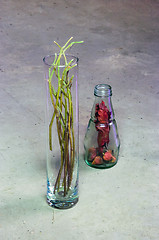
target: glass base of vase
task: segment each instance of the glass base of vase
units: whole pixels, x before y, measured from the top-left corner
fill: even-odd
[[[60,209],[65,209],[72,208],[78,201],[79,196],[78,195],[78,188],[77,184],[75,188],[70,188],[67,192],[65,196],[64,192],[64,188],[62,187],[59,188],[57,192],[56,190],[54,193],[54,187],[48,179],[47,186],[47,202],[49,205],[49,206]]]
[[[71,208],[78,202],[78,198],[73,199],[64,201],[55,200],[51,200],[48,198],[47,197],[47,202],[49,205],[50,206],[54,208],[63,209],[67,209]]]

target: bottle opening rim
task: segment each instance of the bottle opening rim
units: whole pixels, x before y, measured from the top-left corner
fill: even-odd
[[[106,84],[99,84],[95,86],[94,91],[94,95],[100,97],[108,97],[112,95],[112,89],[110,85]]]

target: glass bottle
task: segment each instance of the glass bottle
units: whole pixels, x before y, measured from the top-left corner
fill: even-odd
[[[111,99],[112,93],[112,89],[110,85],[104,84],[99,84],[95,86],[94,91],[95,101],[91,113],[91,117],[89,121],[84,141],[85,157],[84,155],[85,161],[89,166],[96,168],[109,168],[113,166],[117,163],[118,159],[120,144],[117,127]]]

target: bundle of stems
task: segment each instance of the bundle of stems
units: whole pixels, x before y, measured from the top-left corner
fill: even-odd
[[[74,126],[73,112],[72,91],[71,93],[74,75],[70,76],[71,69],[77,66],[77,64],[73,62],[74,59],[68,62],[67,59],[67,55],[65,54],[66,50],[72,46],[77,43],[81,43],[84,41],[76,42],[69,42],[72,40],[72,36],[66,43],[62,48],[58,43],[54,41],[54,42],[60,49],[59,55],[56,52],[54,61],[49,69],[49,77],[48,82],[49,86],[49,90],[53,111],[52,117],[50,121],[49,128],[49,146],[51,151],[53,150],[52,139],[52,127],[55,120],[56,125],[59,143],[61,155],[61,161],[60,166],[55,183],[54,189],[54,193],[60,191],[60,186],[61,182],[64,189],[64,196],[66,196],[71,186],[73,176],[73,172],[75,159],[75,145]],[[61,73],[60,64],[62,58],[64,59],[65,63],[63,71]],[[58,81],[58,86],[56,90],[54,86],[54,81]]]

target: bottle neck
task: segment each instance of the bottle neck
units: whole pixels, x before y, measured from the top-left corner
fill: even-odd
[[[114,118],[114,113],[112,104],[111,100],[112,92],[111,86],[106,84],[97,84],[94,89],[94,93],[95,99],[94,104],[92,109],[91,118],[93,121],[101,123],[107,122],[107,123],[112,121]]]

